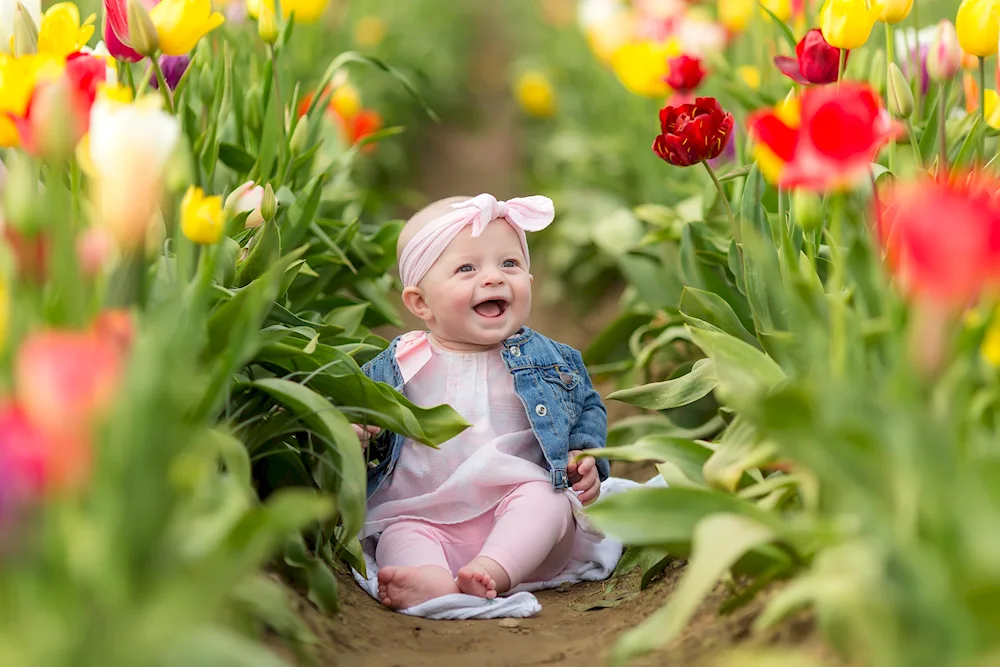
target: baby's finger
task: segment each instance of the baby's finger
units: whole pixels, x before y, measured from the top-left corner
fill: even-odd
[[[578,498],[583,505],[588,505],[594,502],[600,496],[600,484],[595,484],[579,495]]]
[[[377,435],[382,431],[381,427],[374,425],[368,425],[364,427],[367,432],[373,436]]]
[[[577,473],[578,466],[579,464],[575,457],[581,452],[577,451],[570,451],[568,455],[569,459],[567,465],[567,473],[571,475]]]
[[[594,457],[589,456],[584,458],[580,461],[578,471],[581,476],[585,476],[592,471],[596,470],[596,461]]]

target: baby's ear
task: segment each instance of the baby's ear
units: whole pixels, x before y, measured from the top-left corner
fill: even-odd
[[[529,277],[529,284],[533,284],[533,275],[529,273],[528,275]]]
[[[404,289],[402,293],[402,299],[405,306],[409,312],[422,321],[426,321],[431,318],[431,312],[422,292],[419,287],[409,286]]]

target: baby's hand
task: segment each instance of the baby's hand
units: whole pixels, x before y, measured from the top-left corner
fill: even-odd
[[[600,481],[595,458],[588,456],[576,462],[575,457],[581,453],[579,450],[569,451],[569,461],[567,467],[567,471],[573,490],[579,493],[578,497],[583,505],[588,505],[597,499],[600,494]]]
[[[356,424],[351,424],[360,441],[363,448],[366,448],[368,443],[372,437],[376,436],[381,430],[381,428],[377,426],[371,425],[364,426]]]

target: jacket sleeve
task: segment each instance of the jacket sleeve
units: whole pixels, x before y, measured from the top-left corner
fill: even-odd
[[[595,390],[580,352],[567,346],[566,350],[571,364],[580,375],[582,388],[585,396],[580,416],[571,429],[569,437],[569,450],[578,450],[602,448],[606,447],[607,427],[607,412],[599,393]],[[597,468],[602,481],[610,477],[610,464],[607,459],[597,458]]]

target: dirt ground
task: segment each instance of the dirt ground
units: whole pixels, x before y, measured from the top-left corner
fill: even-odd
[[[537,617],[503,624],[499,621],[428,621],[388,611],[366,595],[347,574],[338,574],[343,610],[334,618],[324,617],[300,593],[294,593],[296,607],[321,642],[316,651],[317,664],[332,667],[384,667],[457,666],[498,667],[538,665],[600,665],[617,637],[660,608],[669,598],[683,571],[683,563],[675,562],[640,595],[638,570],[619,581],[583,584],[537,594],[544,610]],[[479,122],[470,128],[440,126],[427,135],[426,156],[416,187],[431,198],[490,192],[501,198],[522,195],[517,148],[517,117],[505,87],[503,37],[490,24],[489,3],[484,3],[481,49],[470,66],[470,86],[480,111]],[[738,644],[804,644],[823,653],[808,616],[796,618],[766,636],[750,637],[750,625],[771,592],[762,593],[752,604],[724,617],[717,613],[726,596],[721,587],[706,601],[684,633],[664,651],[637,659],[634,666],[695,666],[709,663],[724,648]],[[615,312],[618,294],[609,294],[582,319],[559,304],[536,302],[528,325],[577,348],[583,348]],[[645,482],[654,470],[641,464],[615,466],[614,474]],[[532,266],[537,281],[545,279],[544,266]],[[620,600],[616,605],[593,608],[604,600]],[[623,415],[620,407],[610,405],[612,418]],[[386,329],[383,336],[397,333]]]

